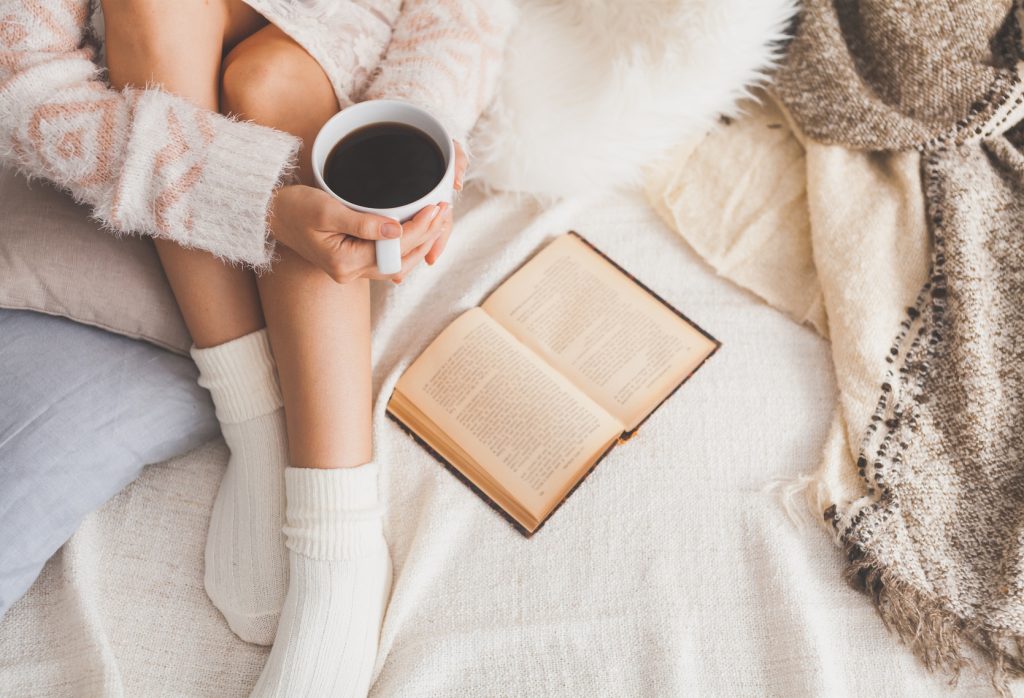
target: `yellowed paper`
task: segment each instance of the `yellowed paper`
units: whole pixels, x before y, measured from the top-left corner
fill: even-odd
[[[716,344],[626,276],[577,237],[565,234],[546,247],[495,291],[482,307],[510,332],[630,429],[637,425],[713,351]]]
[[[606,448],[624,428],[622,424],[526,348],[479,307],[460,315],[428,348],[401,377],[396,389],[423,412],[530,512],[541,519],[577,480],[585,465]]]

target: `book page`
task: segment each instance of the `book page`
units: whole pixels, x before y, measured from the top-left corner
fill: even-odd
[[[401,377],[396,388],[465,451],[520,504],[541,519],[579,478],[584,467],[622,432],[623,425],[527,349],[482,310],[476,307],[463,315],[445,329]]]
[[[489,314],[630,429],[637,425],[716,349],[716,343],[670,309],[574,235],[563,235],[552,242],[492,293],[482,306]]]

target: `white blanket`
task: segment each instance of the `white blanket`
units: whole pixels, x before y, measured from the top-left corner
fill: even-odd
[[[824,340],[712,274],[638,197],[568,201],[546,210],[516,198],[468,196],[462,201],[455,236],[438,267],[421,269],[399,288],[377,287],[374,298],[377,409],[376,440],[396,580],[384,624],[372,696],[756,695],[932,695],[949,690],[888,635],[867,600],[840,582],[840,554],[815,525],[794,526],[766,484],[815,470],[835,402],[835,388]],[[527,541],[384,416],[384,405],[401,371],[452,318],[472,306],[547,239],[573,227],[724,343],[722,349],[625,445],[615,450],[533,539]],[[181,458],[147,468],[143,477],[91,518],[51,562],[35,586],[0,623],[0,693],[13,696],[226,696],[247,694],[261,667],[266,651],[235,639],[202,590],[202,555],[207,519],[227,452],[219,440]],[[960,692],[991,694],[987,680],[966,674]]]

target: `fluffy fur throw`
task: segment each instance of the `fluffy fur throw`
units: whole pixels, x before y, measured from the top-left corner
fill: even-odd
[[[704,133],[720,115],[734,115],[737,103],[777,60],[781,39],[795,10],[796,0],[644,0],[626,3],[619,0],[528,0],[523,4],[521,21],[510,40],[504,73],[496,102],[477,130],[473,141],[474,172],[490,186],[552,197],[640,184],[645,167],[665,155],[671,146]]]

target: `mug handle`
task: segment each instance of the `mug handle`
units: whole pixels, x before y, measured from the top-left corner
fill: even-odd
[[[402,266],[401,249],[401,238],[395,239],[383,239],[375,241],[376,267],[381,274],[388,275],[395,274],[401,271]]]

